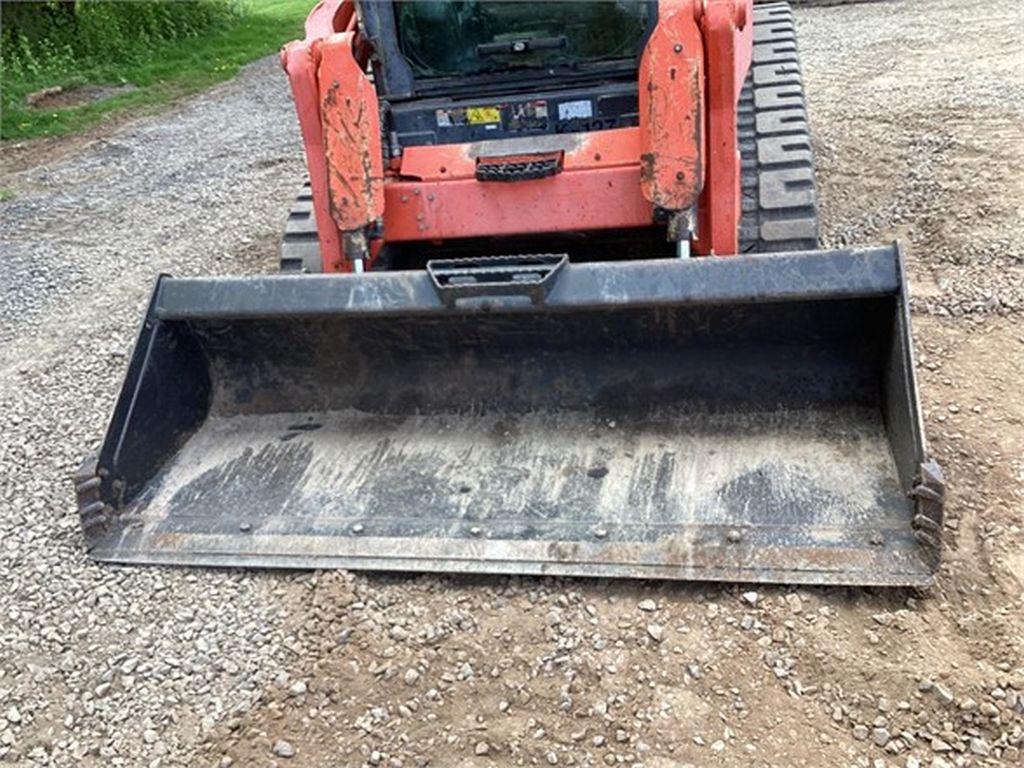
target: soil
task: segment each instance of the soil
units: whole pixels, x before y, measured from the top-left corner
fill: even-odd
[[[90,84],[66,88],[51,88],[28,95],[26,99],[28,106],[38,110],[63,109],[82,106],[93,103],[118,95],[131,92],[137,90],[137,86],[131,84],[115,85],[101,85]]]
[[[91,144],[114,134],[125,125],[130,123],[138,116],[123,112],[110,117],[103,122],[95,124],[83,130],[67,136],[43,137],[19,141],[5,141],[0,146],[0,184],[17,183],[15,177],[19,174],[41,166],[51,164],[80,151]]]

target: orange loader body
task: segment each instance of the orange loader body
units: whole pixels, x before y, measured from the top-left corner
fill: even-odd
[[[506,184],[478,180],[478,165],[550,155],[548,148],[534,152],[520,140],[405,147],[400,157],[384,162],[377,95],[368,70],[368,51],[359,34],[355,3],[350,0],[320,0],[306,21],[306,38],[286,45],[280,55],[294,94],[306,153],[324,272],[351,271],[353,262],[345,257],[345,245],[367,247],[369,264],[385,242],[442,241],[465,238],[649,227],[696,206],[695,254],[735,255],[741,202],[736,112],[740,91],[750,65],[752,46],[751,0],[659,0],[657,23],[648,38],[639,63],[639,126],[564,135],[557,153],[558,172],[545,178]],[[365,245],[359,238],[371,227],[377,236]]]

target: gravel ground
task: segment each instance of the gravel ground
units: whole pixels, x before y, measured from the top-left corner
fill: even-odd
[[[1024,200],[1019,171],[1024,163],[1024,15],[1009,4],[938,0],[799,10],[798,19],[818,154],[826,242],[868,244],[898,237],[907,245],[923,397],[933,450],[946,469],[951,488],[945,562],[936,586],[928,591],[760,588],[578,580],[474,579],[111,567],[92,564],[84,554],[67,476],[101,436],[154,275],[261,271],[273,266],[275,241],[303,171],[296,130],[283,76],[269,59],[170,113],[129,123],[42,165],[21,147],[16,168],[0,175],[18,197],[0,205],[0,576],[8,587],[0,593],[0,760],[23,765],[102,766],[421,766],[553,765],[926,767],[1020,765],[1024,736],[1024,293],[1024,254],[1018,234]]]

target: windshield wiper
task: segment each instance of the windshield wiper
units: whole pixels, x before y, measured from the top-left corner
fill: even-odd
[[[476,47],[476,54],[481,57],[505,54],[522,54],[544,50],[556,50],[566,48],[568,44],[567,36],[561,35],[560,36],[527,38],[479,44]]]

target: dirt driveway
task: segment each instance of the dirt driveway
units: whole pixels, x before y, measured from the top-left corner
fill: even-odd
[[[1018,766],[1024,761],[1024,184],[1024,11],[1014,3],[923,0],[798,11],[797,15],[818,158],[826,244],[871,244],[899,238],[907,245],[922,396],[932,450],[946,470],[950,490],[943,571],[930,591],[802,589],[519,578],[471,579],[108,567],[85,558],[67,476],[101,435],[154,274],[246,272],[272,269],[275,240],[303,172],[298,137],[283,75],[269,59],[172,112],[96,133],[47,163],[30,147],[17,150],[0,179],[17,196],[0,205],[0,699],[0,761],[26,766],[499,766],[503,765],[712,766]]]

